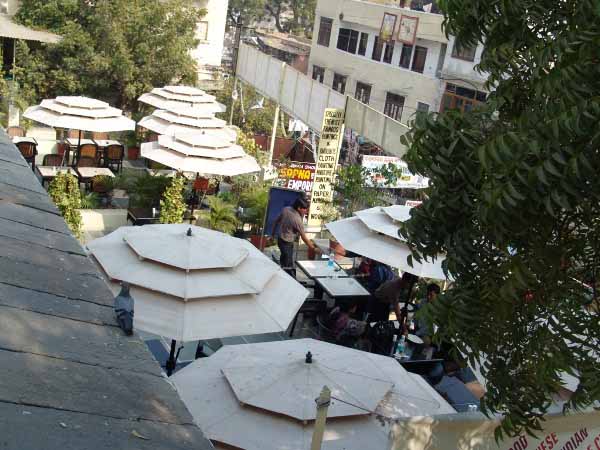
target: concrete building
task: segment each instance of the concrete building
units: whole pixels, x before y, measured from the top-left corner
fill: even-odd
[[[224,45],[225,30],[227,21],[228,0],[197,0],[196,4],[198,7],[206,10],[206,14],[197,25],[196,32],[196,36],[199,41],[198,47],[192,51],[192,55],[196,61],[198,66],[198,75],[200,88],[209,90],[218,89],[221,85],[219,68],[221,67]]]
[[[260,49],[264,52],[288,64],[295,69],[302,73],[307,74],[311,45],[310,40],[283,33],[257,33],[257,42]]]
[[[309,65],[309,75],[337,91],[356,98],[406,125],[417,111],[438,111],[449,108],[468,109],[487,98],[484,86],[487,77],[475,71],[474,67],[479,63],[483,47],[460,49],[453,37],[447,38],[442,30],[443,16],[435,12],[438,7],[430,0],[409,1],[405,0],[318,0]],[[392,32],[389,42],[380,41],[380,36],[384,15],[388,18]]]

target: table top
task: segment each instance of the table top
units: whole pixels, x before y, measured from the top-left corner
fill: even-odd
[[[78,145],[91,144],[95,144],[95,142],[91,139],[82,138],[79,142],[79,138],[68,138],[64,141],[67,142],[69,146],[77,147]]]
[[[319,284],[327,294],[334,298],[339,297],[370,296],[370,294],[359,282],[352,278],[344,277],[346,278],[315,278],[315,282]]]
[[[339,277],[346,277],[348,276],[335,261],[333,267],[329,267],[328,260],[305,260],[303,261],[297,261],[296,264],[308,277],[312,278],[329,277],[333,277],[337,275]]]
[[[160,212],[156,207],[154,210],[156,215],[153,215],[153,208],[134,207],[128,209],[128,215],[134,220],[159,220],[160,216]]]
[[[16,136],[11,138],[12,142],[15,144],[22,142],[26,142],[36,144],[37,146],[37,142],[35,138],[31,137],[22,137]]]
[[[60,173],[68,173],[77,177],[77,173],[71,167],[53,166],[40,166],[36,166],[36,167],[42,177],[54,177]]]
[[[92,178],[96,176],[107,176],[114,177],[113,173],[110,169],[106,168],[90,167],[80,167],[76,169],[79,174],[82,178]]]
[[[98,147],[107,147],[111,145],[122,145],[119,141],[113,140],[108,140],[94,139],[96,140],[92,140],[97,144]]]

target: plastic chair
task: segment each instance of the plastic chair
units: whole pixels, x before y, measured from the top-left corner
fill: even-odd
[[[19,150],[26,161],[31,164],[33,172],[35,170],[35,158],[38,153],[36,144],[29,142],[20,142],[16,144],[16,145]]]
[[[121,172],[124,155],[124,145],[110,145],[105,149],[103,158],[104,166],[110,169],[119,173]]]
[[[63,164],[63,156],[59,154],[48,154],[43,156],[43,166],[62,166]]]

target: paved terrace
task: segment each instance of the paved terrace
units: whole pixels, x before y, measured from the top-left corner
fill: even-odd
[[[29,167],[4,133],[0,130],[0,450],[103,449],[168,450],[211,449],[211,444],[192,422],[192,418],[142,341],[137,337],[126,337],[116,325],[112,311],[113,298],[93,264],[75,239]]]

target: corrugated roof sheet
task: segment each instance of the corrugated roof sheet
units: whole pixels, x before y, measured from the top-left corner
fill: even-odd
[[[27,164],[5,134],[0,130],[0,431],[0,447],[8,450],[39,449],[49,450],[69,448],[86,449],[184,450],[193,449],[210,450],[212,446],[193,421],[174,388],[165,378],[143,341],[136,336],[128,337],[116,326],[113,313],[113,296],[79,243],[73,237],[53,204]]]
[[[47,43],[57,43],[62,39],[61,36],[48,32],[34,30],[24,26],[15,23],[9,15],[0,14],[0,37],[5,37],[9,38],[36,41]]]

